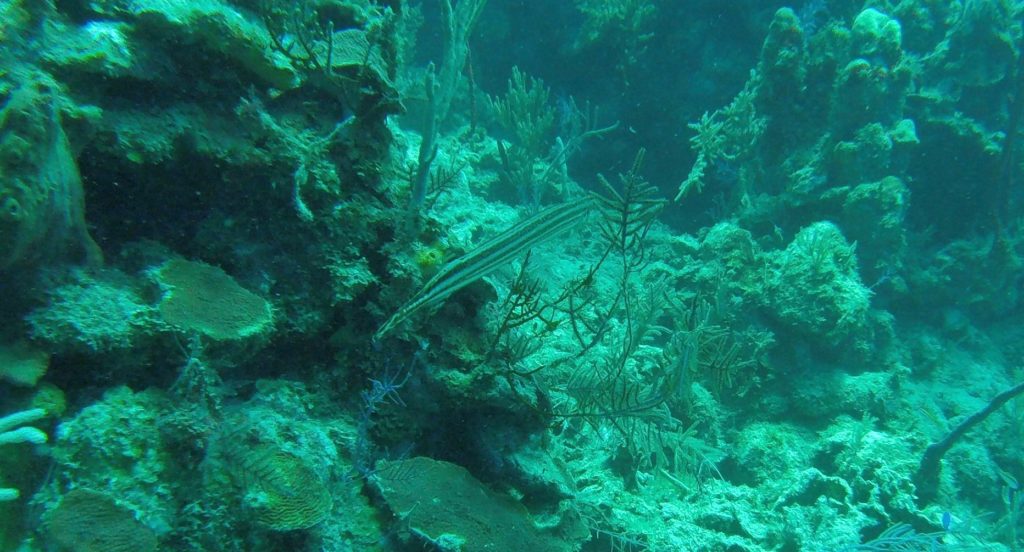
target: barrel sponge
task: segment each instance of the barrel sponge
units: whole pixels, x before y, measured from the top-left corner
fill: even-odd
[[[157,269],[156,274],[158,280],[166,290],[159,306],[160,313],[166,322],[183,330],[199,332],[215,339],[239,339],[264,332],[273,324],[272,306],[262,298],[240,286],[233,278],[217,267],[202,263],[173,258]]]

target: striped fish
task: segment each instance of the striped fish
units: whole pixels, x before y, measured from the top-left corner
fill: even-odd
[[[422,309],[442,304],[452,294],[504,265],[534,246],[558,235],[574,226],[584,219],[593,205],[593,199],[588,197],[548,208],[531,217],[524,220],[488,240],[473,250],[447,264],[431,279],[374,334],[374,341],[378,341],[397,326]]]

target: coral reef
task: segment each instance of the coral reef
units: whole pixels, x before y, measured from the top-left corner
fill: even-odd
[[[443,550],[662,551],[1016,550],[1024,546],[1024,402],[1022,398],[1024,213],[1020,155],[1024,109],[1024,4],[1008,0],[641,1],[491,2],[484,0],[9,0],[0,8],[0,410],[13,413],[0,421],[0,550],[362,551]]]

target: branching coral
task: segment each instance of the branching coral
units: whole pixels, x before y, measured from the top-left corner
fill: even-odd
[[[647,44],[653,37],[652,28],[659,14],[657,4],[641,0],[575,0],[575,7],[583,17],[583,24],[573,46],[577,51],[601,46],[614,55],[614,69],[621,74],[625,74],[628,69],[636,64],[646,52]]]
[[[524,148],[532,157],[542,157],[549,146],[556,119],[556,111],[550,101],[550,89],[542,80],[534,78],[520,71],[518,67],[513,67],[512,76],[509,81],[507,93],[502,97],[490,98],[498,122],[505,130],[514,134],[520,147]]]
[[[735,161],[751,153],[767,126],[767,120],[756,112],[753,89],[748,85],[727,106],[712,113],[704,113],[699,121],[687,125],[696,133],[691,139],[691,146],[698,155],[685,181],[681,184],[675,200],[679,201],[693,189],[700,194],[705,183],[705,171],[719,161]]]

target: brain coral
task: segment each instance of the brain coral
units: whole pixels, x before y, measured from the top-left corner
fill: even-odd
[[[153,531],[135,518],[129,510],[120,506],[107,494],[79,487],[65,495],[58,506],[48,514],[45,527],[52,549],[63,551],[92,552],[155,552],[157,548],[157,540]]]
[[[273,530],[286,531],[309,528],[321,522],[330,514],[333,500],[326,486],[316,473],[297,456],[269,446],[263,446],[244,451],[241,460],[235,469],[247,485],[245,498],[247,505],[253,509],[258,523]]]
[[[156,271],[157,278],[167,290],[159,306],[160,313],[166,322],[181,329],[199,332],[215,339],[239,339],[263,332],[273,323],[272,311],[269,303],[255,294],[243,288],[220,268],[202,263],[176,259],[167,262]]]

